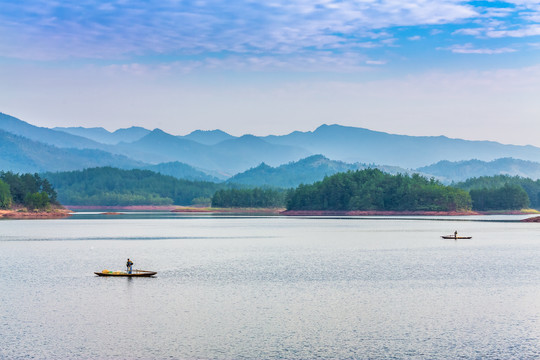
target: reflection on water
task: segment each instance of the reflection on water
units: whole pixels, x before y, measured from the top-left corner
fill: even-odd
[[[98,359],[233,358],[382,358],[536,358],[540,356],[540,225],[511,222],[373,219],[330,219],[180,215],[134,213],[107,219],[98,214],[88,214],[62,220],[26,220],[0,221],[0,335],[0,358],[94,358]],[[105,278],[94,276],[92,271],[123,269],[128,256],[135,261],[134,268],[159,271],[156,278]],[[442,240],[440,236],[454,231],[473,236],[472,240]]]

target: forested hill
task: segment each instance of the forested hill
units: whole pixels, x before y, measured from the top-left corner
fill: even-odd
[[[367,169],[365,170],[335,174],[311,185],[301,185],[288,195],[287,210],[370,210],[393,211],[458,211],[471,209],[471,200],[469,194],[463,190],[443,185],[433,179],[429,180],[417,174],[411,176],[405,175],[392,175],[386,174],[377,169]]]
[[[387,173],[393,174],[410,172],[408,170],[393,166],[382,166],[357,163],[352,164],[329,159],[322,155],[313,155],[295,162],[291,162],[277,167],[272,167],[263,163],[259,166],[238,174],[228,179],[228,183],[244,184],[254,186],[266,186],[284,188],[291,188],[296,187],[301,184],[310,184],[322,180],[325,176],[329,176],[341,172],[359,170],[367,168],[377,168]]]
[[[169,175],[176,178],[194,181],[221,182],[222,179],[215,177],[186,164],[178,162],[171,162],[167,163],[162,163],[155,165],[150,165],[140,168],[144,170],[148,170],[165,175]]]
[[[333,161],[321,155],[314,155],[298,161],[289,163],[278,167],[273,167],[263,164],[227,179],[229,183],[234,183],[251,185],[256,186],[269,186],[287,188],[295,187],[302,183],[309,184],[321,180],[328,175],[332,175],[336,173],[364,168],[367,166],[360,164],[350,164],[339,161]]]
[[[530,206],[540,208],[540,180],[535,181],[518,177],[501,176],[477,178],[451,186],[445,186],[433,179],[429,180],[417,174],[411,175],[391,175],[376,169],[368,169],[335,174],[311,185],[301,185],[291,191],[264,189],[236,190],[242,185],[184,180],[146,170],[124,170],[108,167],[102,167],[77,171],[43,174],[57,191],[59,202],[66,205],[122,206],[131,205],[189,205],[195,203],[210,203],[210,198],[215,206],[239,206],[248,207],[267,206],[278,207],[283,206],[287,194],[286,207],[291,210],[361,210],[406,211],[458,211],[471,209],[471,199],[474,210],[521,209]]]
[[[69,172],[47,173],[43,174],[58,192],[58,202],[67,205],[123,206],[128,205],[190,205],[194,199],[203,198],[210,199],[216,191],[226,186],[210,182],[192,181],[178,179],[171,176],[159,174],[148,170],[124,170],[108,167],[101,167]]]

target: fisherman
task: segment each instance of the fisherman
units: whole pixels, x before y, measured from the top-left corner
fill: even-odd
[[[457,240],[457,236],[458,234],[457,229],[454,233],[454,237],[456,241]]]
[[[127,273],[130,274],[132,274],[132,269],[133,263],[128,257],[126,265],[127,269]]]

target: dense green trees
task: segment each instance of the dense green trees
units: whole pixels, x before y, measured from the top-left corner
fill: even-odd
[[[507,210],[528,208],[529,204],[529,197],[523,188],[518,185],[505,184],[505,185],[499,188],[489,189],[474,189],[469,192],[473,202],[473,209],[482,211],[489,210],[498,210],[502,209]]]
[[[8,184],[1,180],[0,181],[0,209],[7,209],[11,207],[12,202],[12,198],[9,186]]]
[[[230,189],[217,191],[212,198],[212,206],[217,207],[240,207],[263,208],[275,208],[284,207],[286,195],[286,191],[284,190],[256,188],[250,189]]]
[[[44,209],[50,206],[51,203],[56,203],[57,193],[47,179],[43,179],[37,174],[18,174],[11,172],[0,172],[0,180],[4,185],[0,184],[0,207],[8,208],[13,203],[17,205],[25,206],[29,209]]]
[[[33,193],[27,193],[24,199],[24,204],[27,208],[32,209],[42,209],[47,208],[50,203],[50,199],[46,192],[37,192]]]
[[[109,167],[101,167],[69,172],[53,173],[47,173],[43,175],[58,189],[60,203],[71,205],[122,206],[127,205],[168,205],[172,204],[185,205],[191,204],[194,198],[209,198],[219,189],[225,187],[223,185],[207,182],[192,181],[184,180],[146,170],[125,170]]]
[[[145,170],[124,170],[108,167],[59,173],[35,174],[15,174],[11,172],[0,172],[0,208],[6,208],[16,203],[34,209],[44,208],[57,201],[57,195],[51,184],[59,191],[58,201],[71,205],[103,205],[118,206],[129,205],[210,204],[216,207],[286,207],[293,210],[381,210],[404,211],[442,211],[465,210],[472,208],[476,210],[495,210],[518,209],[526,207],[530,204],[534,207],[540,207],[540,182],[518,177],[500,176],[475,178],[452,186],[444,186],[433,179],[427,179],[418,175],[391,175],[375,169],[339,173],[309,185],[301,185],[292,190],[265,188],[237,188],[243,185],[182,180]]]
[[[498,189],[502,188],[506,185],[515,185],[521,187],[528,195],[531,207],[539,209],[540,207],[540,180],[534,180],[517,176],[498,175],[496,176],[485,176],[476,178],[472,178],[454,185],[456,187],[469,191],[473,190],[492,189]],[[518,193],[514,192],[515,195],[519,197]]]
[[[433,179],[429,180],[416,174],[411,176],[398,174],[394,176],[384,173],[377,169],[367,169],[365,170],[335,174],[311,185],[301,185],[288,196],[287,208],[293,210],[381,210],[404,211],[443,211],[468,210],[471,206],[471,199],[465,191],[443,185]]]

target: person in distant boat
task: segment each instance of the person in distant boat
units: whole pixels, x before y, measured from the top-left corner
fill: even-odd
[[[457,233],[457,229],[454,233],[454,238],[457,239],[458,231]]]
[[[128,257],[126,265],[127,269],[127,273],[130,274],[132,274],[132,269],[133,263]]]

